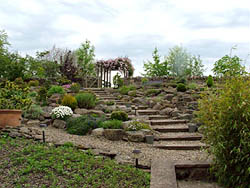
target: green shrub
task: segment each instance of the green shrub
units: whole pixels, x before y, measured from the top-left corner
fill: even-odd
[[[29,81],[28,85],[31,87],[32,86],[37,87],[35,86],[39,86],[39,81],[37,80],[33,80]]]
[[[43,114],[43,110],[42,110],[41,106],[34,104],[32,104],[29,108],[28,110],[24,111],[24,116],[25,118],[34,119],[39,119],[39,117]]]
[[[81,87],[79,83],[74,83],[70,86],[70,90],[74,93],[78,93],[80,91]]]
[[[198,87],[196,83],[190,83],[188,86],[188,88],[194,90],[198,88],[196,87]]]
[[[176,83],[179,84],[179,83],[186,84],[187,82],[186,78],[179,78]]]
[[[91,94],[93,93],[89,93],[85,92],[87,93],[80,93],[76,95],[76,98],[78,105],[79,108],[83,108],[90,109],[95,107],[96,103],[96,99],[95,95]]]
[[[128,95],[134,97],[136,97],[137,92],[136,91],[136,90],[129,92]]]
[[[67,106],[71,108],[73,111],[77,106],[77,101],[75,97],[71,95],[67,94],[69,95],[65,95],[62,100],[62,104],[63,106]]]
[[[38,92],[37,99],[39,101],[41,101],[46,102],[47,100],[47,92],[48,92],[46,88],[47,87],[40,87]]]
[[[37,97],[38,95],[38,93],[34,91],[33,91],[29,93],[28,96],[29,97]]]
[[[186,85],[182,83],[178,83],[180,84],[177,84],[177,91],[180,92],[184,92],[188,89],[186,89]]]
[[[61,85],[71,84],[71,80],[68,79],[64,77],[62,77],[58,79],[58,83]]]
[[[113,111],[111,115],[111,119],[121,120],[122,121],[127,121],[128,119],[128,114],[126,112],[122,111]]]
[[[206,82],[208,87],[212,87],[214,85],[213,81],[213,77],[210,75],[209,74],[207,81],[208,82]]]
[[[54,85],[53,87],[52,85],[48,91],[47,95],[50,96],[52,96],[54,94],[64,94],[65,92],[64,88],[63,87]]]
[[[16,85],[23,85],[24,83],[23,79],[20,77],[19,77],[15,79],[14,82]]]
[[[222,89],[216,91],[211,91],[207,93],[203,93],[201,100],[199,100],[199,111],[196,113],[197,117],[197,121],[203,124],[200,128],[204,135],[204,140],[206,144],[210,146],[208,150],[213,156],[212,171],[214,175],[218,178],[218,182],[226,187],[245,188],[249,186],[250,169],[249,171],[250,161],[249,153],[250,149],[250,129],[249,125],[250,117],[250,79],[243,78],[237,77],[239,78],[232,78],[226,82]]]
[[[158,89],[150,89],[146,91],[146,96],[158,95],[161,91]]]
[[[115,88],[119,88],[123,86],[124,84],[124,82],[120,75],[117,73],[113,78],[113,83],[115,87]]]
[[[113,120],[109,120],[102,122],[101,127],[103,127],[105,129],[122,129],[122,121],[114,119]]]
[[[149,81],[148,78],[143,77],[141,80],[142,84],[143,85],[144,85]]]
[[[101,127],[101,123],[106,120],[105,119],[104,117],[98,117],[89,115],[86,115],[75,118],[69,118],[66,123],[66,131],[71,134],[82,135],[84,135],[91,131],[91,130],[96,128]]]
[[[113,101],[108,101],[105,103],[107,106],[111,106],[115,104],[115,102]]]
[[[136,87],[132,85],[128,86],[123,86],[119,88],[119,92],[123,95],[128,95],[128,92],[131,91],[136,90]]]
[[[150,126],[148,124],[138,121],[132,121],[126,129],[126,131],[137,131],[143,129],[147,129],[152,130]]]

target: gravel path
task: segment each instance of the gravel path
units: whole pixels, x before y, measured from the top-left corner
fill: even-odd
[[[142,153],[141,154],[139,161],[140,164],[150,166],[151,159],[156,158],[166,158],[170,160],[193,161],[205,161],[209,160],[207,155],[205,151],[193,150],[195,151],[167,150],[163,150],[155,148],[148,144],[144,143],[138,143],[122,141],[112,141],[108,140],[103,137],[99,138],[89,135],[85,136],[71,135],[65,131],[61,129],[57,129],[52,127],[49,127],[45,129],[46,141],[59,144],[62,144],[66,142],[71,142],[77,145],[85,146],[106,151],[116,152],[117,154],[116,161],[123,163],[133,163],[134,161],[132,155],[132,151],[135,149],[140,149]],[[33,127],[33,129],[37,129],[41,131],[41,128],[37,127]]]

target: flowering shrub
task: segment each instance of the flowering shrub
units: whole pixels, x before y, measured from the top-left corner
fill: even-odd
[[[137,131],[143,129],[147,129],[151,130],[151,128],[148,124],[138,121],[132,121],[126,129],[126,131]]]
[[[61,106],[54,108],[51,113],[52,118],[54,119],[58,119],[65,120],[74,114],[73,113],[73,112],[70,107],[66,106]]]

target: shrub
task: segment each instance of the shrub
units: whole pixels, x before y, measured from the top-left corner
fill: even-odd
[[[177,84],[182,83],[182,84],[186,84],[187,82],[186,78],[180,78],[177,80]]]
[[[16,85],[23,85],[24,83],[23,79],[20,77],[19,77],[15,79],[14,82]]]
[[[186,85],[182,83],[178,83],[180,84],[177,84],[177,91],[180,92],[185,92],[186,90]]]
[[[237,77],[239,78],[232,78],[226,82],[222,89],[215,92],[211,91],[207,93],[203,93],[201,100],[199,100],[199,111],[196,113],[198,122],[202,122],[201,130],[204,135],[204,140],[206,144],[210,145],[209,151],[213,156],[212,172],[218,178],[218,182],[226,187],[230,187],[245,188],[249,186],[249,179],[250,173],[249,169],[250,163],[249,153],[250,149],[250,144],[249,140],[250,136],[249,126],[250,114],[250,79],[243,78]]]
[[[62,100],[62,104],[63,106],[67,106],[71,108],[73,111],[77,106],[77,101],[75,97],[71,95],[65,95]]]
[[[69,89],[74,93],[78,93],[80,91],[81,87],[79,83],[73,83],[70,87]]]
[[[113,101],[108,101],[107,100],[106,105],[111,106],[115,104],[115,102]]]
[[[159,94],[161,91],[158,89],[149,89],[148,91],[147,89],[146,96],[150,96]]]
[[[197,84],[195,83],[190,83],[188,86],[188,88],[193,90],[197,89]]]
[[[64,77],[62,77],[58,79],[58,83],[61,85],[71,84],[71,80],[68,79]]]
[[[38,95],[38,93],[34,91],[33,91],[29,93],[28,96],[29,97],[37,97]]]
[[[123,86],[124,84],[124,82],[119,74],[117,73],[113,78],[113,83],[115,87],[115,88],[119,88]]]
[[[136,91],[136,90],[129,92],[128,95],[134,97],[136,97],[137,92]]]
[[[122,111],[113,111],[111,115],[111,119],[121,120],[122,121],[127,121],[128,119],[128,114],[126,112]]]
[[[105,129],[122,129],[122,121],[114,119],[113,120],[109,120],[102,122],[101,127],[103,127]]]
[[[66,106],[61,106],[54,108],[51,113],[52,119],[57,119],[66,120],[73,115],[73,112],[70,107]]]
[[[87,93],[80,93],[76,95],[76,98],[78,105],[79,108],[83,108],[90,109],[95,107],[96,103],[96,98],[94,94],[86,92]]]
[[[38,92],[37,100],[40,101],[46,102],[47,100],[47,92],[48,92],[46,88],[47,87],[40,87],[39,91]]]
[[[149,81],[148,78],[143,77],[141,80],[142,84],[143,85],[144,85]]]
[[[28,85],[31,87],[32,86],[37,87],[35,86],[39,86],[39,81],[37,80],[33,80],[29,81]]]
[[[64,94],[65,93],[65,89],[64,91],[63,87],[54,85],[53,87],[52,85],[48,91],[47,95],[50,96],[52,96],[54,94]]]
[[[147,129],[152,130],[150,126],[148,124],[138,121],[132,121],[126,129],[126,131],[137,131],[143,129]]]
[[[123,95],[128,95],[128,92],[131,91],[136,90],[135,86],[131,85],[129,86],[123,86],[119,88],[119,92]]]
[[[34,104],[32,104],[29,108],[29,109],[24,112],[24,117],[26,118],[35,119],[39,119],[39,117],[43,114],[43,110],[42,110],[41,106]]]
[[[209,74],[207,81],[208,82],[206,82],[208,87],[212,87],[214,85],[213,81],[213,77],[210,75]]]
[[[75,118],[69,118],[66,123],[66,131],[71,134],[82,135],[84,135],[91,131],[91,130],[96,128],[101,127],[101,123],[106,119],[103,117],[98,117],[89,115],[86,115]]]

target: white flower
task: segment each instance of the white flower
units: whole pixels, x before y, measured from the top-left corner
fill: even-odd
[[[54,108],[51,113],[51,115],[56,117],[56,119],[64,119],[65,117],[69,117],[73,115],[73,112],[71,108],[67,106],[60,106],[55,108]]]

